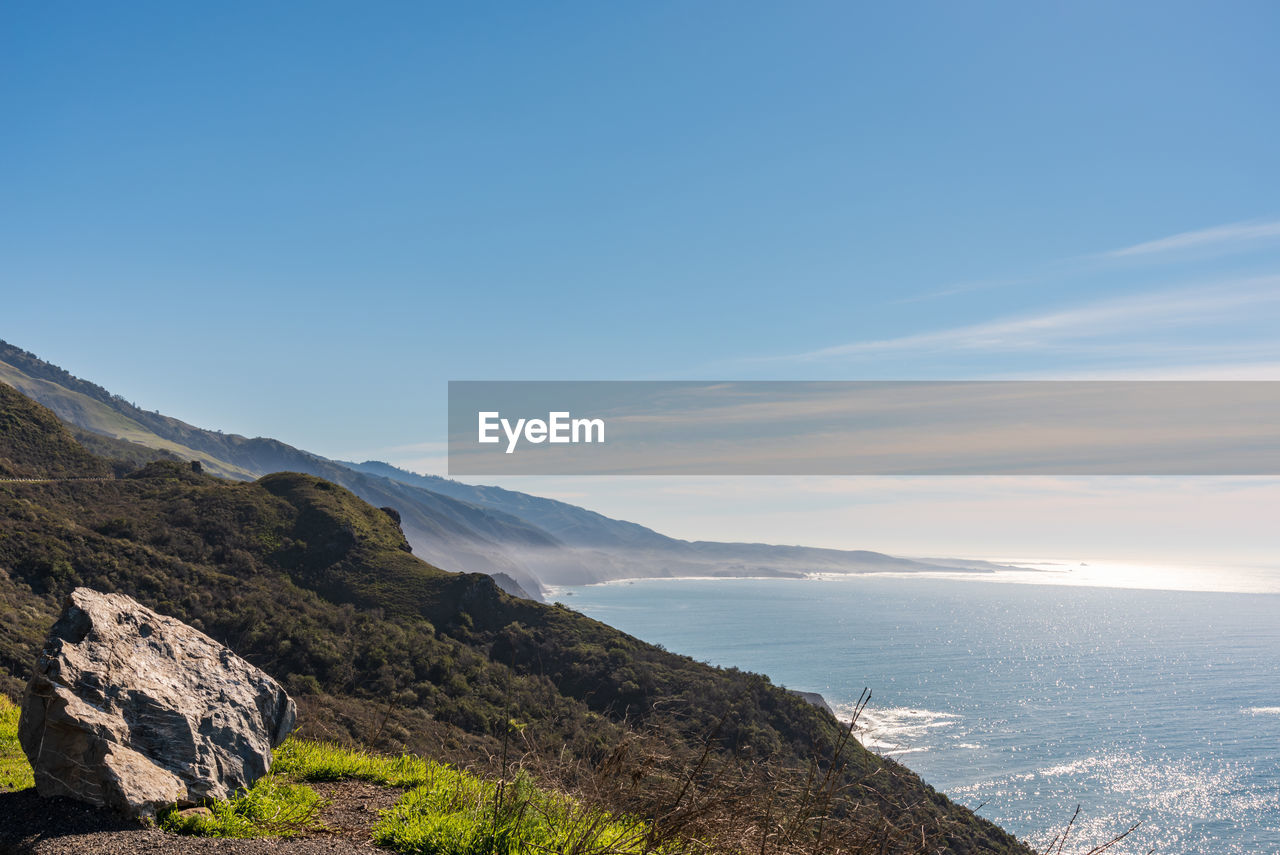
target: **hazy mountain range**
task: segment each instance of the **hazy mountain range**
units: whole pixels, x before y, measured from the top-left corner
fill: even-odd
[[[872,551],[680,540],[628,521],[612,519],[579,506],[496,487],[472,485],[436,476],[418,475],[378,461],[358,463],[331,460],[270,438],[251,438],[202,429],[134,404],[6,342],[0,341],[0,379],[55,412],[62,421],[89,434],[108,437],[187,460],[199,460],[209,473],[250,481],[273,472],[292,471],[319,476],[343,486],[374,506],[395,508],[414,553],[431,563],[451,570],[492,574],[509,591],[540,598],[546,585],[580,584],[626,578],[702,575],[737,576],[793,576],[808,573],[947,570],[981,572],[998,568],[984,562],[899,558]]]

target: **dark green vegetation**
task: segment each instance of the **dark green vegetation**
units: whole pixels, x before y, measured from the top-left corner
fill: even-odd
[[[3,471],[61,479],[36,483],[0,482],[0,687],[15,698],[65,594],[78,584],[126,594],[202,629],[284,682],[300,702],[303,734],[475,763],[506,755],[514,720],[522,723],[518,749],[530,766],[578,787],[609,763],[640,789],[609,791],[622,814],[663,818],[689,804],[686,793],[734,785],[732,819],[749,841],[751,828],[772,828],[785,810],[802,817],[789,831],[791,844],[827,836],[815,851],[836,851],[836,840],[874,842],[885,851],[1001,852],[1027,851],[1007,834],[936,793],[909,771],[846,740],[836,719],[754,674],[710,667],[647,644],[567,609],[508,596],[486,575],[447,573],[414,557],[392,515],[367,504],[343,488],[308,474],[278,473],[250,482],[224,481],[172,460],[155,460],[115,478],[121,468],[84,451],[49,412],[0,382],[0,465]]]
[[[161,453],[170,459],[199,460],[206,472],[244,481],[283,470],[315,475],[344,486],[376,507],[393,506],[401,515],[402,528],[419,555],[444,567],[505,574],[535,596],[540,588],[524,557],[536,551],[556,555],[555,561],[583,573],[579,560],[550,534],[514,516],[377,475],[364,473],[269,438],[250,438],[202,429],[176,419],[143,409],[97,385],[81,379],[21,349],[0,340],[0,382],[7,383],[52,410],[64,422],[75,427],[94,452],[110,458],[146,462]]]
[[[0,458],[0,479],[91,477],[106,477],[112,474],[111,468],[105,461],[89,452],[66,431],[54,414],[43,408],[13,406],[8,403],[18,404],[16,391],[3,387],[4,398],[0,398],[6,405],[0,408],[0,434],[4,440],[3,454]]]

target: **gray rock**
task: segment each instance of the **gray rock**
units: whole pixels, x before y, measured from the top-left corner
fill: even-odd
[[[790,693],[799,697],[814,706],[833,714],[835,713],[820,693],[788,689]]]
[[[70,594],[36,664],[22,707],[18,737],[33,767],[37,789],[42,796],[66,796],[147,818],[166,806],[191,804],[205,798],[225,798],[269,771],[272,751],[292,729],[297,714],[294,702],[274,680],[204,634],[175,619],[157,614],[125,596],[78,588]]]

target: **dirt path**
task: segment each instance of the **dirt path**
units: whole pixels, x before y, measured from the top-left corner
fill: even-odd
[[[18,793],[0,793],[0,855],[202,855],[206,853],[228,853],[232,855],[310,855],[314,853],[333,853],[337,855],[367,855],[386,852],[372,845],[369,833],[381,810],[391,807],[402,791],[358,781],[311,785],[330,802],[319,818],[331,830],[300,838],[244,840],[210,839],[173,835],[154,828],[145,828],[105,810],[92,808],[67,799],[41,799],[32,788]]]
[[[0,478],[0,484],[47,484],[77,482],[97,482],[114,481],[119,479],[114,478],[100,477],[77,477],[75,478],[63,478],[59,479],[51,478]]]

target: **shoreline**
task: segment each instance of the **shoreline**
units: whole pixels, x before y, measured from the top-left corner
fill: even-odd
[[[543,584],[543,595],[549,603],[559,596],[572,596],[576,589],[600,586],[635,584],[639,582],[744,581],[835,582],[868,578],[982,582],[1011,584],[1198,593],[1265,595],[1280,594],[1280,567],[1251,566],[1214,568],[1093,563],[1067,566],[1067,562],[1029,561],[1010,565],[1010,569],[951,569],[899,571],[876,570],[843,572],[829,571],[806,572],[793,575],[706,575],[631,576],[573,585]],[[1024,566],[1033,562],[1041,567]]]

